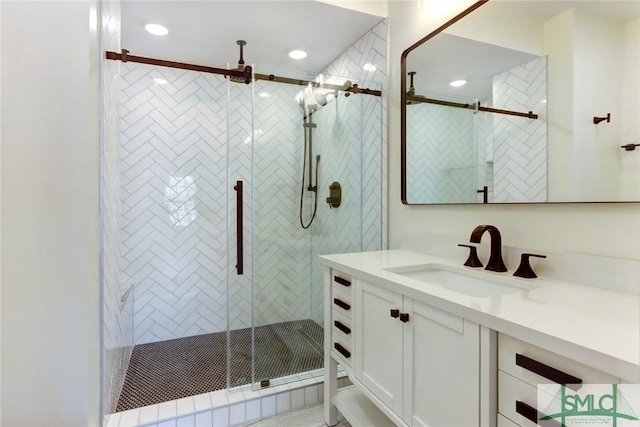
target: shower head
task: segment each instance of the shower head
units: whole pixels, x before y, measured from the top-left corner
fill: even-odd
[[[237,44],[240,48],[240,55],[237,67],[232,70],[242,72],[245,74],[242,76],[229,76],[230,81],[237,83],[241,83],[250,84],[252,75],[252,70],[250,66],[245,66],[245,62],[243,56],[243,48],[248,43],[244,40],[237,40]]]
[[[317,92],[314,95],[314,97],[317,103],[321,106],[325,106],[327,103],[328,102],[327,95],[323,93]]]

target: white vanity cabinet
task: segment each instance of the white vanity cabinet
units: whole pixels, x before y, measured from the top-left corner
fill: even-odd
[[[395,424],[411,426],[481,426],[480,413],[481,326],[388,289],[357,278],[350,278],[349,294],[345,293],[344,286],[336,285],[335,278],[349,277],[334,270],[329,273],[331,315],[329,321],[331,328],[331,348],[329,353],[334,362],[341,363],[357,385]],[[348,337],[335,327],[336,321],[348,324],[352,332]],[[348,310],[340,307],[341,302],[347,302]]]
[[[556,354],[550,351],[530,344],[505,334],[498,334],[498,404],[499,418],[505,426],[537,426],[536,420],[539,416],[538,411],[544,413],[545,408],[536,408],[537,396],[537,385],[547,383],[559,383],[608,384],[619,383],[620,379],[601,371]]]
[[[411,426],[454,426],[479,425],[480,403],[480,329],[479,325],[386,289],[361,280],[356,280],[357,334],[355,353],[355,376],[363,385],[407,424]]]
[[[554,409],[537,407],[537,385],[544,383],[568,384],[576,380],[585,384],[640,383],[640,330],[637,325],[640,308],[640,297],[549,279],[538,279],[528,282],[502,274],[469,269],[454,261],[404,250],[392,250],[320,256],[325,268],[325,421],[330,425],[336,424],[336,408],[355,426],[481,426],[494,427],[535,426],[538,413]],[[435,268],[514,287],[526,286],[526,291],[474,293],[454,282],[440,283],[404,273],[424,269],[431,265]],[[338,364],[342,365],[354,386],[337,389]],[[593,313],[594,307],[616,307],[605,315]]]

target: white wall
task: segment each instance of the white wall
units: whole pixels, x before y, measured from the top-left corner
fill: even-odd
[[[564,251],[626,258],[639,259],[638,242],[640,238],[640,207],[638,203],[622,204],[581,204],[470,206],[403,206],[400,200],[400,55],[404,49],[474,2],[469,0],[443,1],[435,3],[425,0],[425,8],[418,10],[414,1],[390,1],[389,6],[389,18],[390,32],[389,129],[390,165],[389,173],[390,247],[398,247],[402,233],[428,233],[459,238],[466,242],[473,227],[482,223],[495,224],[502,232],[503,242],[508,245],[540,250]]]
[[[384,0],[317,0],[317,1],[349,9],[382,17],[387,17],[387,2]]]
[[[98,118],[97,19],[96,4],[88,2],[1,2],[2,96],[2,189],[2,318],[2,426],[76,426],[97,425],[99,408],[98,169]]]

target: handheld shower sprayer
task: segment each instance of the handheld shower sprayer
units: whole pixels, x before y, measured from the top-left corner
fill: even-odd
[[[308,229],[314,221],[317,211],[318,189],[318,176],[319,164],[321,156],[316,154],[315,158],[316,162],[315,167],[315,186],[313,180],[312,164],[313,158],[313,129],[317,126],[313,121],[313,114],[317,108],[316,104],[307,106],[308,114],[304,114],[305,110],[304,97],[301,102],[299,99],[298,104],[303,108],[303,122],[304,142],[303,163],[301,184],[300,193],[300,205],[299,214],[300,224],[303,229]],[[311,218],[306,224],[303,218],[303,210],[305,186],[305,177],[307,170],[306,166],[307,160],[308,155],[308,182],[307,191],[314,192],[314,206]]]

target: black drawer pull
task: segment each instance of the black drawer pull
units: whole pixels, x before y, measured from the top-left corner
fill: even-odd
[[[334,304],[335,304],[345,310],[350,310],[350,305],[343,301],[337,298],[334,298]]]
[[[346,334],[350,334],[351,330],[350,328],[338,321],[334,321],[334,326]]]
[[[334,348],[345,357],[348,358],[350,358],[351,353],[338,343],[334,343]]]
[[[548,427],[561,427],[561,423],[553,419],[540,421],[539,420],[547,415],[541,412],[540,412],[535,408],[521,401],[516,401],[516,412],[529,420],[534,423],[541,426]]]
[[[530,371],[556,383],[561,384],[566,384],[571,389],[575,391],[579,390],[581,387],[582,379],[561,371],[537,361],[521,354],[516,354],[516,365]]]
[[[346,287],[352,286],[351,285],[351,281],[345,279],[338,276],[334,276],[334,281]]]

